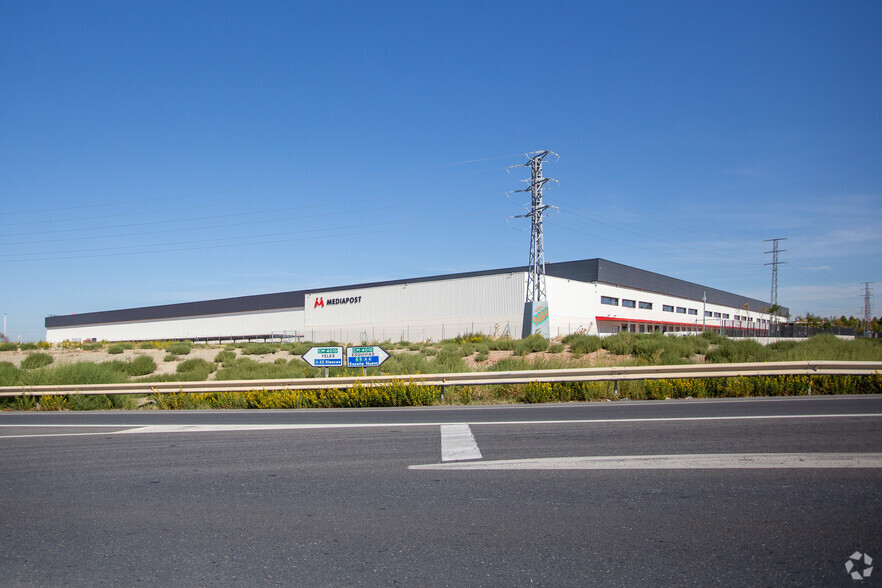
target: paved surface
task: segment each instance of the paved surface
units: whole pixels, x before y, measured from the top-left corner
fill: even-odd
[[[380,410],[49,413],[0,413],[0,585],[322,585],[581,586],[591,583],[614,585],[882,585],[882,569],[859,583],[851,579],[844,564],[856,550],[882,559],[882,469],[876,466],[836,467],[705,468],[682,465],[652,469],[554,469],[555,458],[648,457],[721,454],[795,456],[831,454],[852,460],[882,451],[882,397],[818,397],[786,399],[596,403],[561,405]],[[421,469],[428,466],[502,462],[542,462],[544,469],[458,470]]]

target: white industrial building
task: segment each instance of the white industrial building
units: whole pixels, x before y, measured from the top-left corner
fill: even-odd
[[[342,343],[393,340],[421,341],[439,340],[472,333],[518,338],[530,332],[529,319],[525,320],[526,267],[519,267],[204,301],[46,317],[47,342],[98,340],[115,341],[170,340],[190,339],[195,341],[278,340],[336,341]],[[766,313],[769,303],[601,259],[546,264],[548,332],[553,338],[577,332],[602,335],[620,332],[699,332],[706,328],[733,334],[766,332],[771,317]]]

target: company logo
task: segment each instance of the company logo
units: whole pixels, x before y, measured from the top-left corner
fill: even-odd
[[[538,308],[532,318],[534,325],[538,325],[548,319],[549,315],[549,311],[547,306]]]
[[[873,570],[872,563],[872,559],[868,554],[855,551],[846,562],[845,565],[846,572],[850,575],[853,580],[862,580],[870,577]],[[860,565],[862,561],[863,566]]]
[[[314,308],[322,307],[323,309],[327,305],[353,304],[361,302],[362,296],[352,296],[348,297],[330,298],[324,301],[323,297],[316,297],[314,303]]]

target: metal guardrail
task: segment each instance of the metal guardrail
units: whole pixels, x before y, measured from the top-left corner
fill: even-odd
[[[692,364],[688,365],[581,368],[542,370],[424,374],[258,380],[183,382],[136,382],[116,384],[0,387],[0,397],[58,395],[64,395],[242,392],[261,390],[300,390],[337,388],[342,389],[358,386],[380,386],[399,382],[430,386],[453,386],[507,384],[518,384],[534,382],[575,382],[707,378],[794,375],[869,375],[882,373],[882,362],[848,361],[801,361],[725,364]]]

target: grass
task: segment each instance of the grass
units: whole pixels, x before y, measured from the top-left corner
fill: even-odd
[[[313,377],[322,371],[317,368],[313,368],[301,360],[295,359],[283,364],[257,362],[249,358],[239,358],[224,363],[215,376],[216,380],[278,379]]]
[[[44,353],[29,353],[22,361],[20,365],[21,369],[35,369],[49,365],[53,362],[53,358],[51,355]]]
[[[241,351],[243,355],[262,355],[275,353],[275,352],[280,350],[281,344],[259,343],[245,343],[241,345]]]
[[[473,369],[481,371],[518,371],[588,366],[582,356],[602,348],[608,351],[602,361],[611,365],[661,365],[699,361],[732,363],[762,361],[852,360],[882,360],[882,340],[841,340],[828,334],[797,342],[782,341],[765,346],[750,340],[730,340],[710,332],[699,336],[669,337],[658,333],[646,334],[622,333],[602,339],[582,334],[570,335],[557,344],[536,336],[521,340],[484,338],[473,335],[437,343],[383,343],[389,348],[400,348],[379,368],[369,369],[367,375],[465,372]],[[29,353],[18,368],[11,362],[0,362],[0,385],[11,386],[117,383],[128,381],[202,381],[214,373],[216,380],[281,379],[323,376],[323,369],[310,367],[298,357],[264,362],[236,355],[264,355],[281,349],[296,356],[306,351],[313,343],[282,344],[236,344],[219,351],[212,362],[201,359],[184,359],[173,374],[155,374],[156,363],[149,355],[140,355],[129,361],[82,362],[53,366],[51,355],[41,352]],[[619,382],[619,398],[643,399],[805,394],[808,389],[808,380],[789,377],[699,379]],[[615,398],[611,383],[557,383],[545,385],[504,385],[449,389],[444,401],[466,403],[570,401]],[[129,395],[119,399],[73,395],[47,398],[38,402],[41,409],[71,410],[133,406],[137,400]],[[813,393],[847,393],[882,392],[879,377],[861,378],[845,376],[812,379]],[[288,395],[265,401],[278,406],[321,406],[330,401],[327,396]],[[220,395],[212,399],[193,399],[200,406],[248,407],[263,403],[243,396]],[[151,343],[149,349],[167,349],[166,361],[177,361],[193,349],[190,342]],[[33,396],[0,400],[0,407],[26,411],[38,405]],[[488,362],[490,350],[508,349],[513,353],[492,365]],[[331,375],[361,375],[362,370],[333,369]],[[367,401],[347,399],[340,405]],[[471,369],[465,359],[475,362],[478,366]],[[550,352],[530,358],[529,353]],[[125,350],[133,348],[132,344],[121,344]],[[562,353],[568,347],[571,354]]]

